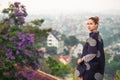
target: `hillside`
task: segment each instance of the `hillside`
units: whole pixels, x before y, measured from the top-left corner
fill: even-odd
[[[119,42],[120,44],[120,33],[116,33],[118,34],[115,34],[105,39],[104,40],[104,44],[106,48],[108,46]]]

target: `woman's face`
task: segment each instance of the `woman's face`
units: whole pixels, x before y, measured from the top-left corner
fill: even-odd
[[[91,19],[90,18],[87,22],[87,24],[88,30],[92,32],[97,30],[98,26],[98,24],[94,24],[96,23]]]

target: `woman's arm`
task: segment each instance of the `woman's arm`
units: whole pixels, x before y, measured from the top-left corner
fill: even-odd
[[[97,48],[97,40],[91,37],[87,40],[88,45],[87,50],[88,53],[84,56],[82,57],[83,61],[88,62],[95,58],[98,51]]]

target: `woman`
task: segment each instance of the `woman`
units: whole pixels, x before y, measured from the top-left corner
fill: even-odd
[[[96,29],[98,29],[99,21],[99,17],[95,16],[96,17],[90,17],[87,22],[87,26],[89,31],[90,31],[89,38],[87,39],[83,49],[83,52],[81,56],[78,60],[77,62],[78,64],[76,72],[75,70],[75,75],[79,77],[80,80],[103,80],[104,70],[105,63],[105,59],[103,47],[103,41],[100,35],[98,30]]]

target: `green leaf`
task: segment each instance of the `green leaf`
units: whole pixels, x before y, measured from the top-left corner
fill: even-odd
[[[9,16],[11,18],[15,17],[16,16],[12,13],[10,13]]]

